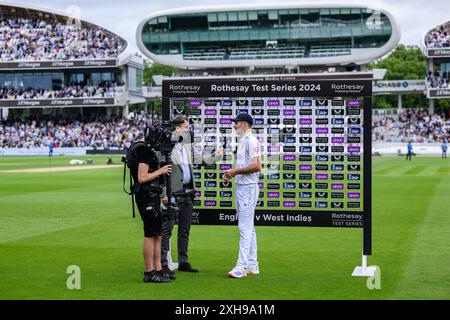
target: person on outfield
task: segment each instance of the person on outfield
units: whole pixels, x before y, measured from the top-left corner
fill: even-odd
[[[413,151],[412,142],[413,141],[409,141],[407,145],[407,151],[406,160],[410,160],[411,161]]]
[[[262,168],[259,142],[256,137],[252,134],[251,128],[253,124],[253,119],[248,113],[242,113],[232,120],[237,134],[240,138],[236,158],[236,168],[229,169],[224,172],[223,180],[227,182],[235,177],[235,204],[237,212],[238,224],[240,235],[238,260],[236,266],[227,275],[232,278],[240,278],[245,277],[249,274],[259,274],[259,266],[257,258],[257,242],[254,221],[255,210],[259,194],[259,188],[258,184],[259,174]]]
[[[447,138],[445,138],[447,137],[443,138],[443,143],[441,145],[442,155],[442,159],[446,158],[446,155],[448,147]]]
[[[162,270],[161,259],[162,218],[160,213],[157,215],[149,211],[146,206],[150,203],[155,212],[160,212],[160,197],[157,193],[151,198],[148,192],[148,186],[162,175],[170,175],[172,166],[168,165],[158,168],[159,164],[152,161],[152,150],[147,147],[136,149],[138,167],[130,170],[134,180],[140,184],[139,192],[136,193],[136,203],[144,225],[144,233],[143,252],[145,268],[143,282],[165,283],[171,280],[169,276]],[[138,141],[144,141],[144,136],[140,135]]]
[[[174,138],[178,141],[180,136],[182,137],[181,141],[177,142],[171,154],[172,165],[171,182],[172,191],[178,193],[180,192],[185,194],[176,197],[176,205],[179,209],[177,222],[178,226],[177,246],[178,250],[178,271],[195,273],[200,271],[190,264],[188,257],[188,247],[193,209],[193,201],[195,185],[193,170],[193,164],[210,163],[220,160],[223,155],[223,150],[217,150],[214,155],[203,155],[194,151],[193,144],[188,116],[178,115],[173,118],[172,122],[175,126]],[[163,227],[161,251],[161,260],[163,271],[170,276],[171,279],[176,279],[176,274],[168,267],[168,255],[173,228],[175,223],[175,219],[168,219],[163,221],[162,227]],[[163,203],[167,204],[169,200],[164,189],[163,194]],[[190,190],[190,193],[186,192]]]
[[[48,146],[49,146],[49,157],[52,157],[53,156],[54,146],[53,142],[50,142]]]

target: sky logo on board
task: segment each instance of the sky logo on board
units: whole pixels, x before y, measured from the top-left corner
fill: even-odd
[[[225,107],[229,107],[232,106],[233,103],[232,100],[228,99],[226,100],[222,100],[221,102],[221,106]]]
[[[300,106],[305,106],[309,107],[312,106],[312,100],[300,100],[299,103]]]

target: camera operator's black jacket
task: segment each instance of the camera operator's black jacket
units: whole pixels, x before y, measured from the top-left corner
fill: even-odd
[[[195,152],[192,144],[182,144],[185,149],[190,163],[189,164],[191,175],[191,181],[195,189],[195,180],[193,176],[193,164],[212,164],[222,159],[222,156],[214,156],[204,151],[201,153],[197,153]],[[172,171],[170,176],[171,180],[171,184],[172,192],[176,192],[183,189],[183,173],[182,168],[180,164],[181,162],[177,148],[178,147],[174,147],[171,154],[172,166]],[[164,186],[163,190],[162,197],[166,195],[166,189]]]

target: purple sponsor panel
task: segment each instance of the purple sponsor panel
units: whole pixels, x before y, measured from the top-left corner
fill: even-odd
[[[316,134],[328,134],[328,128],[316,128]]]
[[[284,155],[283,156],[283,161],[294,161],[296,160],[296,156],[292,154],[286,154]]]
[[[202,192],[200,191],[195,191],[195,197],[201,197]]]
[[[258,182],[258,185],[260,189],[263,189],[264,187],[264,182]]]
[[[189,106],[201,106],[202,102],[201,100],[197,99],[191,99],[193,100],[189,100]]]
[[[263,143],[264,141],[264,136],[257,136],[257,139],[259,143]]]
[[[232,165],[230,164],[220,164],[220,170],[227,170],[232,168]]]
[[[271,107],[275,107],[280,106],[280,100],[268,100],[267,102],[267,106]]]
[[[280,152],[280,146],[270,146],[270,145],[266,148],[268,148],[268,152]]]
[[[347,197],[353,199],[359,199],[360,197],[360,193],[358,192],[349,192],[348,194],[347,192]]]
[[[345,143],[344,142],[344,137],[332,137],[332,143],[339,144]]]
[[[299,167],[300,171],[311,171],[312,169],[312,165],[300,165]]]
[[[295,205],[295,201],[283,201],[283,207],[295,207],[296,203]]]
[[[350,146],[347,148],[347,152],[350,153],[359,153],[360,151],[360,147],[358,146]]]
[[[220,124],[230,124],[232,123],[231,119],[227,118],[221,118],[220,120]]]
[[[299,121],[300,125],[311,125],[312,123],[312,119],[310,118],[300,118]]]
[[[283,115],[286,116],[294,116],[296,114],[296,110],[294,109],[287,109],[283,110]]]
[[[280,197],[280,193],[278,192],[268,192],[267,195],[268,198],[278,198]]]
[[[204,203],[205,206],[216,206],[217,204],[216,200],[206,200]]]
[[[328,174],[316,174],[315,176],[316,180],[328,180]]]
[[[336,190],[343,190],[344,188],[344,184],[340,184],[341,183],[337,184],[331,184],[331,189]]]
[[[203,114],[208,115],[217,115],[217,110],[215,109],[205,109],[205,113]]]
[[[348,100],[347,103],[348,106],[354,106],[358,107],[362,104],[361,103],[359,99],[351,99],[353,100]]]

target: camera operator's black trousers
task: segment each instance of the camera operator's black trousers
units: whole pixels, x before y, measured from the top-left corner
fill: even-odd
[[[191,225],[193,209],[193,204],[191,196],[185,197],[179,197],[177,201],[177,206],[179,207],[178,216],[178,235],[177,239],[178,253],[178,265],[188,263],[188,250],[189,234]],[[168,265],[167,254],[169,250],[169,246],[173,228],[176,220],[172,218],[170,219],[163,218],[163,222],[162,227],[163,231],[161,247],[161,263],[164,267]]]

